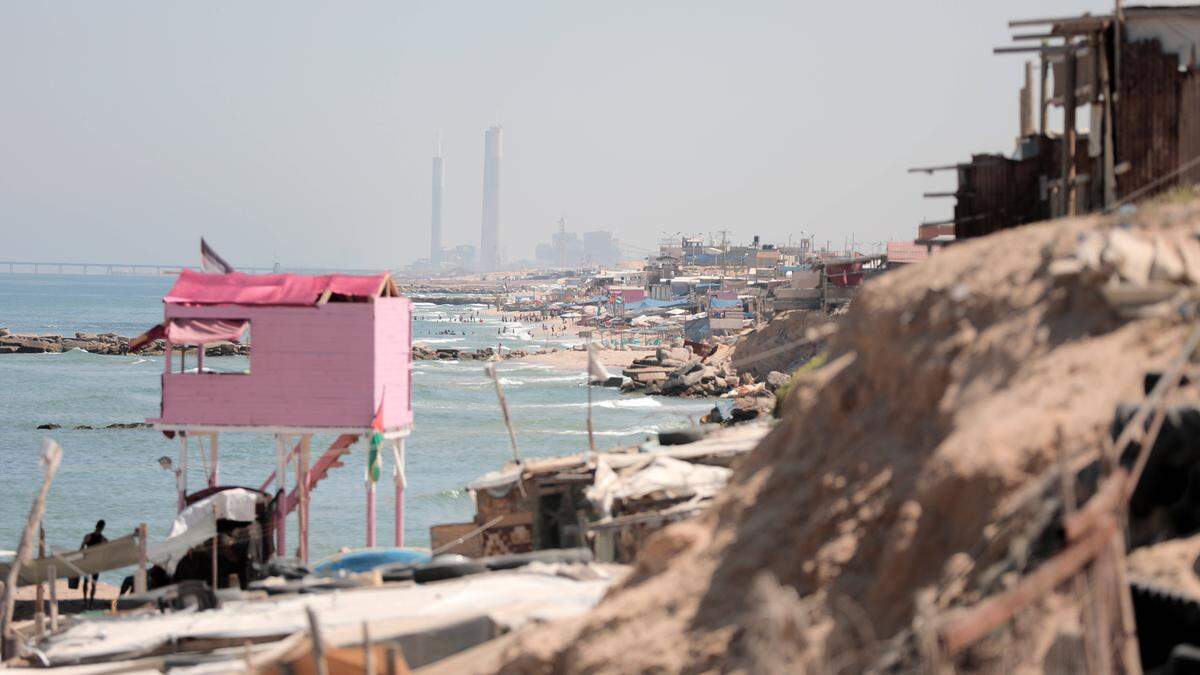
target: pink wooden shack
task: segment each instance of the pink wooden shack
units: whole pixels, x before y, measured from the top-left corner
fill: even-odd
[[[300,557],[308,560],[309,492],[360,438],[366,440],[380,430],[393,455],[396,501],[395,545],[403,545],[404,441],[412,427],[411,382],[411,302],[399,295],[389,275],[209,274],[184,270],[165,298],[164,321],[130,345],[162,337],[167,343],[160,418],[148,420],[169,436],[180,437],[180,460],[177,475],[179,509],[186,505],[189,444],[208,457],[208,488],[219,485],[218,436],[224,432],[271,433],[275,439],[276,469],[261,488],[283,493],[277,507],[278,552],[286,552],[286,515],[298,507]],[[204,363],[204,346],[225,341],[244,341],[250,338],[249,369],[235,372],[219,372]],[[367,546],[375,546],[375,482],[367,480]],[[314,465],[310,454],[313,434],[338,434],[337,439]],[[295,489],[287,491],[288,467],[294,465]]]

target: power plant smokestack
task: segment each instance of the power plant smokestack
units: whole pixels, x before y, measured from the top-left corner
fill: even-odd
[[[431,224],[430,263],[432,270],[437,271],[441,268],[441,259],[442,243],[441,239],[442,227],[442,206],[444,182],[444,173],[440,139],[439,137],[437,152],[432,161],[432,201]]]
[[[487,271],[500,269],[501,264],[499,252],[500,204],[500,165],[502,153],[502,126],[496,125],[488,128],[485,133],[485,146],[481,241],[479,260],[480,269]]]

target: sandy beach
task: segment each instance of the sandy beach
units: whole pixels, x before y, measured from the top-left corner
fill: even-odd
[[[586,370],[588,365],[588,355],[587,351],[571,350],[560,350],[556,352],[533,354],[519,359],[523,361],[545,364],[564,370]],[[653,354],[653,350],[640,349],[631,351],[609,350],[601,350],[597,352],[602,363],[612,371],[628,367],[636,359]],[[613,372],[614,376],[621,373]]]
[[[67,579],[59,579],[56,586],[60,615],[75,614],[84,611],[84,603],[81,588],[70,589]],[[32,619],[36,608],[36,597],[37,585],[18,586],[13,618],[18,621]],[[115,586],[100,581],[97,585],[95,609],[108,609],[117,597],[119,589]],[[49,613],[49,588],[45,591],[46,612]]]

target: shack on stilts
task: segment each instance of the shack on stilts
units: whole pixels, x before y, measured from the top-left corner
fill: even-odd
[[[342,459],[364,436],[376,452],[363,453],[364,460],[375,462],[365,470],[366,547],[376,546],[376,478],[384,446],[393,454],[395,499],[395,545],[404,544],[405,440],[412,429],[411,380],[411,302],[400,296],[390,275],[209,274],[184,270],[164,299],[164,320],[132,343],[166,340],[160,417],[147,420],[168,437],[179,439],[176,501],[180,513],[189,505],[189,445],[196,445],[206,459],[206,493],[220,488],[220,437],[227,433],[271,434],[275,440],[273,470],[258,489],[275,496],[275,552],[287,558],[287,515],[296,509],[299,525],[297,557],[306,564],[309,558],[310,491],[333,469],[342,465]],[[205,366],[206,346],[245,339],[252,335],[248,369],[223,373]],[[330,447],[313,461],[312,442],[315,434],[337,435]],[[288,491],[290,466],[294,486]]]

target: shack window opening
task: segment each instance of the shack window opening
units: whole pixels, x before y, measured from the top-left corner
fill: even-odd
[[[173,351],[177,350],[181,353],[178,374],[249,374],[251,361],[250,352],[250,321],[241,319],[174,319],[168,325],[166,331],[168,343]]]

